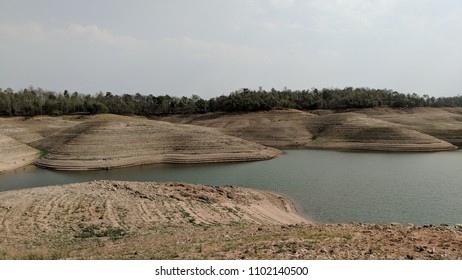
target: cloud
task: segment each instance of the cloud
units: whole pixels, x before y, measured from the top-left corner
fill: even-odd
[[[17,25],[11,24],[0,24],[0,37],[6,39],[10,39],[19,40],[27,42],[35,42],[39,41],[43,39],[45,35],[43,29],[40,24],[34,23],[29,23],[27,24],[21,24]]]
[[[208,41],[195,39],[187,37],[183,37],[179,38],[169,38],[165,39],[161,42],[163,49],[169,49],[176,52],[181,52],[185,53],[194,59],[209,60],[232,63],[250,61],[258,61],[266,63],[269,63],[270,59],[270,55],[267,50],[258,48],[239,45],[235,45],[217,41]]]
[[[100,27],[96,25],[88,25],[70,24],[68,27],[64,28],[53,29],[51,33],[58,36],[73,40],[82,40],[86,42],[95,43],[100,43],[117,47],[128,48],[135,48],[143,43],[135,37],[120,35],[116,35],[107,30]]]
[[[253,24],[267,30],[274,32],[277,31],[285,31],[304,30],[305,26],[299,23],[294,23],[296,22],[290,23],[279,23],[268,21],[264,21],[260,22],[257,22]]]
[[[314,0],[309,3],[314,12],[313,21],[314,30],[321,32],[338,32],[355,30],[353,31],[364,31],[371,30],[378,27],[382,24],[384,20],[392,18],[392,9],[394,1],[392,0],[374,0],[370,1],[366,0],[334,0],[330,1]]]
[[[95,25],[87,25],[71,24],[64,28],[55,28],[50,30],[44,29],[39,23],[29,23],[27,24],[21,24],[17,25],[13,24],[0,24],[0,35],[7,41],[16,40],[20,40],[27,43],[42,43],[46,41],[51,42],[60,42],[64,41],[69,42],[83,42],[95,44],[103,44],[109,46],[121,48],[134,48],[143,45],[141,41],[134,37],[114,34],[107,30]]]
[[[295,0],[270,0],[270,5],[275,8],[278,9],[286,9],[292,7],[295,2]]]

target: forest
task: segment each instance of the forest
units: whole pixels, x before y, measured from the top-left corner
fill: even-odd
[[[433,107],[462,107],[462,96],[446,97],[431,97],[427,95],[407,94],[387,89],[355,88],[347,87],[342,89],[336,88],[324,88],[320,90],[314,88],[306,90],[275,90],[274,88],[269,91],[259,90],[240,89],[227,95],[204,99],[197,95],[179,97],[166,95],[141,95],[141,93],[116,95],[109,92],[100,92],[94,95],[75,92],[71,93],[66,90],[59,93],[38,88],[31,87],[17,91],[10,89],[0,89],[0,116],[27,116],[48,115],[53,116],[73,114],[93,114],[108,113],[124,115],[134,115],[151,116],[173,114],[186,114],[216,112],[251,112],[278,109],[294,109],[305,110],[326,109],[341,110],[357,108],[389,107],[394,108]]]

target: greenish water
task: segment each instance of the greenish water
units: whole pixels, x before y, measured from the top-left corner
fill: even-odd
[[[198,164],[194,165],[172,164],[161,164],[105,171],[73,172],[60,172],[40,169],[31,166],[0,175],[0,191],[102,179],[141,181],[175,181],[213,185],[238,185],[275,191],[292,198],[303,215],[317,222],[334,223],[357,221],[367,223],[389,223],[394,222],[420,224],[462,223],[462,151],[430,153],[359,153],[313,150],[288,150],[286,155],[270,161],[222,164]]]

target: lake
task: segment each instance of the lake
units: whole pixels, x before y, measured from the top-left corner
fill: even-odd
[[[68,172],[45,170],[30,166],[0,175],[0,191],[103,179],[141,181],[171,181],[217,185],[227,185],[244,186],[274,191],[290,197],[296,204],[302,215],[317,222],[328,223],[338,223],[354,221],[366,223],[390,223],[394,222],[420,224],[462,224],[462,150],[448,152],[426,153],[362,153],[315,150],[288,150],[285,155],[272,160],[255,162],[215,164],[160,164],[104,171]]]

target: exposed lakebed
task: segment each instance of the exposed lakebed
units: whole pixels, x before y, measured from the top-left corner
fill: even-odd
[[[236,185],[264,189],[281,193],[293,199],[302,215],[317,222],[328,223],[339,223],[353,221],[368,223],[388,223],[439,224],[443,223],[454,224],[462,223],[462,151],[430,153],[358,153],[316,150],[288,150],[285,155],[269,161],[217,164],[158,164],[103,171],[88,171],[74,172],[52,171],[29,166],[0,175],[0,191],[103,179],[141,181],[169,181],[206,184],[211,185]]]

